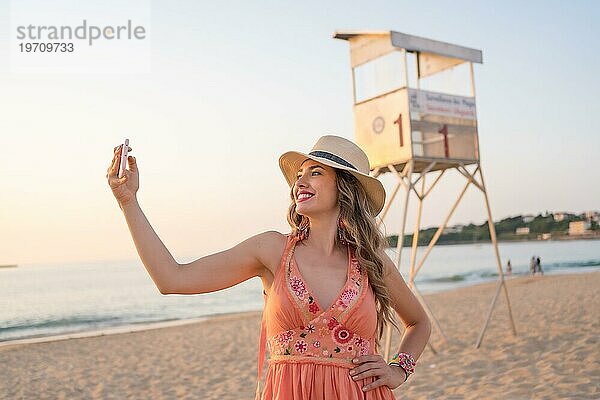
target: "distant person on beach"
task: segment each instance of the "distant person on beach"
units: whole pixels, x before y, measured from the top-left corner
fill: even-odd
[[[538,256],[536,259],[536,271],[543,275],[543,271],[542,269],[540,257]]]
[[[506,274],[510,276],[512,273],[512,268],[510,258],[507,263],[506,270]]]
[[[531,257],[530,266],[530,273],[531,275],[535,275],[537,269],[535,256],[533,256]]]
[[[337,136],[322,136],[308,154],[288,150],[279,159],[279,166],[290,188],[290,204],[286,216],[292,232],[284,234],[274,231],[259,233],[226,250],[205,256],[189,263],[179,264],[164,245],[142,211],[136,196],[139,186],[139,171],[135,157],[128,157],[129,167],[122,178],[117,178],[122,147],[117,146],[106,176],[110,187],[123,213],[141,260],[161,294],[199,294],[219,291],[255,277],[261,277],[265,303],[259,347],[258,376],[259,384],[267,342],[270,355],[262,400],[356,399],[395,400],[392,390],[403,384],[414,371],[416,363],[429,339],[431,326],[427,315],[384,250],[385,239],[375,220],[385,203],[385,190],[380,181],[369,175],[370,167],[366,154],[351,141]],[[385,360],[378,352],[385,325],[390,324],[399,330],[392,312],[397,314],[405,329],[392,360]],[[257,384],[256,399],[262,398]],[[223,362],[237,362],[234,357]],[[204,186],[206,192],[216,189]],[[239,206],[247,204],[240,198]],[[203,362],[199,353],[197,362]],[[255,195],[270,196],[263,192]]]

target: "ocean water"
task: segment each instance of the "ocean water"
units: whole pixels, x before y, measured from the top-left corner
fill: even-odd
[[[25,264],[15,268],[0,269],[0,341],[95,330],[155,322],[207,317],[212,315],[261,310],[263,305],[261,279],[254,278],[233,287],[213,293],[196,295],[161,295],[139,259],[128,262],[64,264]],[[416,278],[416,284],[422,293],[432,293],[495,280],[498,276],[496,260],[491,243],[435,246]],[[551,241],[508,243],[499,243],[499,249],[503,267],[510,258],[514,276],[529,274],[529,261],[532,255],[540,256],[544,274],[555,274],[600,271],[600,241],[587,240],[583,241]],[[411,248],[403,248],[400,272],[407,281]],[[427,248],[419,247],[417,253],[417,264]],[[393,260],[396,249],[389,249],[388,253]]]

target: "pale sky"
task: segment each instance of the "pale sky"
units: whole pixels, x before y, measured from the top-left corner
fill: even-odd
[[[600,149],[600,100],[600,46],[600,3],[593,1],[558,2],[554,1],[400,1],[258,2],[138,1],[124,14],[117,1],[88,2],[96,7],[80,13],[63,3],[30,1],[33,22],[46,15],[49,24],[67,14],[76,20],[123,22],[123,16],[147,24],[149,61],[127,73],[36,73],[17,71],[8,54],[17,45],[10,8],[7,0],[0,2],[0,139],[0,263],[65,262],[138,259],[127,225],[104,177],[115,146],[127,136],[139,165],[141,186],[137,199],[154,228],[178,262],[188,261],[232,246],[251,235],[271,229],[287,232],[288,188],[276,162],[280,154],[288,150],[309,151],[319,135],[336,134],[353,140],[352,89],[348,43],[331,38],[335,30],[393,30],[483,50],[483,64],[475,65],[481,165],[484,172],[494,219],[549,210],[578,212],[600,208],[598,153]],[[422,227],[439,226],[464,185],[464,178],[454,172],[445,177],[424,204]],[[482,223],[487,218],[482,194],[471,187],[449,223]],[[387,234],[398,233],[402,206],[396,202],[385,220]],[[413,232],[416,200],[411,197],[407,232]],[[389,176],[382,179],[389,195],[394,182]],[[13,9],[22,19],[24,11],[13,4]],[[43,14],[44,7],[53,7],[52,14]]]

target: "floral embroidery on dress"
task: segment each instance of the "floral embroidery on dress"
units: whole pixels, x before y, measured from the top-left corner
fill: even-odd
[[[309,312],[315,315],[319,313],[321,310],[319,306],[315,301],[313,296],[310,295],[306,285],[300,277],[296,276],[290,276],[290,286],[294,293],[300,301],[304,304],[308,306]]]
[[[294,331],[290,330],[292,331],[286,331],[278,335],[277,335],[273,338],[276,343],[284,347],[288,346],[293,337]]]
[[[370,346],[370,342],[366,339],[357,335],[341,323],[334,316],[324,317],[315,319],[305,326],[301,326],[294,330],[288,330],[272,337],[268,341],[270,351],[272,355],[295,355],[310,356],[330,358],[341,358],[350,359],[356,356],[361,355],[368,354]]]
[[[340,322],[362,295],[363,291],[363,279],[368,277],[362,275],[363,271],[350,250],[350,259],[348,267],[348,278],[343,288],[331,307],[327,310],[321,310],[305,281],[298,270],[293,270],[290,263],[291,255],[288,259],[287,274],[289,293],[290,297],[303,313],[305,323],[297,328],[280,333],[268,339],[270,353],[275,356],[312,356],[322,358],[342,358],[349,360],[359,355],[368,354],[370,347],[369,341],[353,332]]]
[[[298,340],[295,345],[295,350],[302,354],[305,353],[308,347],[307,343],[303,340]]]
[[[326,326],[324,326],[319,329],[319,335],[322,337],[329,335],[329,333],[330,329]]]
[[[343,325],[339,324],[333,328],[332,333],[332,337],[335,343],[339,345],[344,345],[351,341],[354,335],[346,328]]]
[[[356,296],[357,298],[358,292],[356,289],[348,288],[343,291],[339,299],[337,304],[343,308],[345,308],[349,306]]]
[[[322,337],[317,336],[316,331],[310,335],[306,329],[299,334],[300,338],[294,341],[287,340],[294,336],[288,331],[278,335],[269,340],[269,346],[272,355],[294,355],[311,356],[333,358],[337,353],[341,357],[350,359],[360,354],[358,351],[361,348],[355,344],[356,338],[360,339],[359,343],[369,343],[366,339],[360,337],[351,332],[341,324],[337,324],[332,330],[326,328],[329,333],[328,336]]]
[[[369,353],[370,343],[369,341],[364,339],[364,338],[357,336],[356,336],[354,340],[354,344],[359,348],[359,354],[361,355],[365,355]]]
[[[333,317],[332,316],[328,322],[328,326],[327,324],[329,330],[332,330],[335,326],[339,325],[339,322]]]
[[[308,292],[304,283],[301,279],[293,275],[290,279],[290,284],[292,289],[296,295],[300,300],[304,300],[305,296]]]

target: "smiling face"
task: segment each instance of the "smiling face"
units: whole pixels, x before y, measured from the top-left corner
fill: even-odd
[[[301,215],[312,216],[324,213],[334,212],[338,212],[337,198],[336,173],[334,168],[328,166],[310,159],[306,159],[301,166],[297,174],[297,179],[293,187],[294,198],[296,203],[296,212]]]

